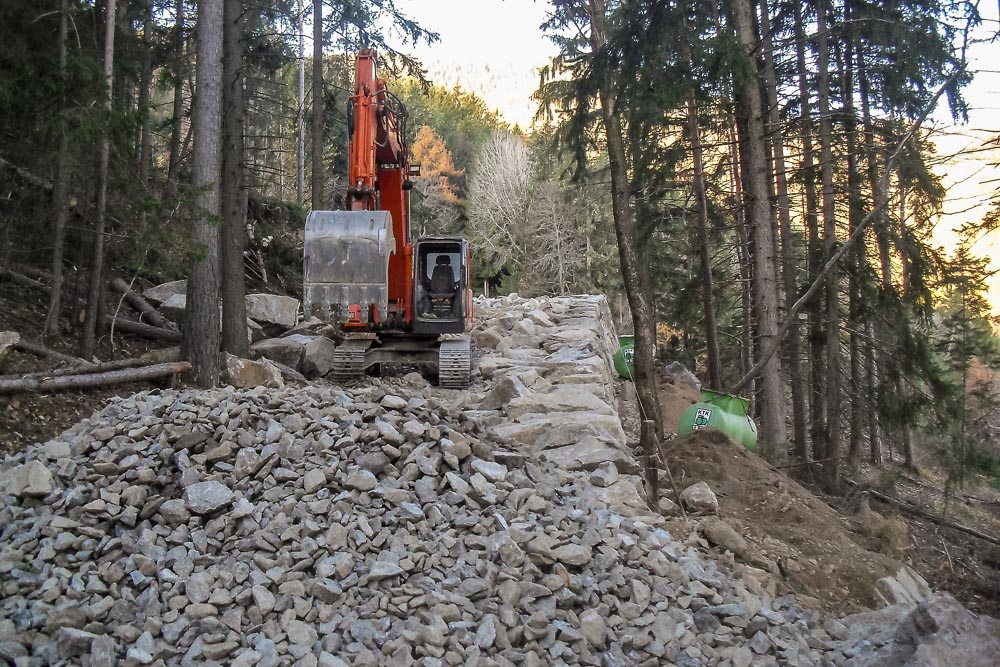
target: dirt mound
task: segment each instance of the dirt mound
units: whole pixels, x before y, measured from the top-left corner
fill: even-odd
[[[888,556],[868,550],[866,541],[839,514],[808,490],[771,467],[761,458],[734,443],[719,431],[705,430],[668,442],[663,449],[679,487],[705,480],[718,495],[721,517],[734,526],[764,558],[772,572],[792,591],[815,599],[822,608],[840,614],[881,606],[875,591],[875,583],[879,578],[895,574],[902,564]]]

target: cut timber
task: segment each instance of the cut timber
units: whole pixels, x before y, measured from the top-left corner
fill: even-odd
[[[123,359],[100,363],[77,363],[73,365],[15,376],[0,377],[0,381],[35,380],[73,375],[81,375],[107,372],[154,365],[178,361],[180,360],[179,348],[174,347],[149,352],[138,358]]]
[[[0,380],[0,395],[25,392],[43,392],[100,387],[124,383],[138,382],[173,376],[190,370],[191,366],[189,362],[174,362],[121,370],[116,370],[100,373],[86,374],[44,378],[26,378],[15,380]]]
[[[50,358],[66,363],[77,365],[86,365],[88,362],[81,358],[65,354],[47,347],[43,345],[22,339],[13,345],[15,349],[38,356]]]
[[[866,491],[871,497],[900,509],[915,516],[922,518],[942,526],[956,530],[996,545],[1000,546],[1000,539],[963,525],[949,521],[937,515],[925,511],[909,503],[891,497],[874,490],[870,489]]]
[[[9,269],[1,269],[0,275],[14,283],[42,291],[48,292],[50,290],[49,286],[44,284],[25,275]]]
[[[137,311],[141,314],[140,320],[145,319],[154,326],[169,330],[173,329],[174,325],[170,322],[139,294],[131,290],[128,284],[120,278],[113,278],[110,283],[111,288],[118,293],[124,295],[126,301]]]
[[[106,321],[109,327],[113,325],[115,329],[127,333],[154,340],[160,340],[169,343],[178,343],[182,340],[179,332],[125,319],[107,316]]]
[[[46,180],[19,166],[12,163],[4,158],[0,157],[0,166],[8,169],[15,173],[20,178],[27,183],[49,192],[53,191],[53,184]]]

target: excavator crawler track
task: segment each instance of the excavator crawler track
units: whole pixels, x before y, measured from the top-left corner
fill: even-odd
[[[366,354],[373,341],[366,339],[360,340],[345,340],[334,350],[334,365],[330,375],[334,381],[340,383],[353,381],[362,377],[366,370]]]
[[[439,387],[464,388],[470,385],[471,363],[471,342],[468,335],[454,338],[445,339],[440,342],[438,367],[439,373]]]

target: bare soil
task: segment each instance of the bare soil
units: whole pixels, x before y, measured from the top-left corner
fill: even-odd
[[[817,487],[801,484],[717,431],[704,431],[665,442],[662,450],[680,489],[698,481],[706,481],[719,497],[721,517],[735,527],[766,559],[786,589],[814,599],[823,609],[842,614],[882,606],[875,592],[875,582],[883,576],[895,574],[904,562],[926,579],[933,589],[948,591],[972,611],[1000,617],[1000,547],[960,532],[914,516],[871,498],[866,504],[859,489],[874,488],[936,514],[1000,538],[1000,492],[982,478],[969,480],[961,492],[952,492],[945,512],[945,475],[925,456],[919,476],[906,472],[900,464],[891,462],[880,468],[856,468],[845,471],[858,485],[848,496],[825,496]],[[684,409],[699,398],[691,389],[664,381],[659,389],[666,430],[673,431]]]

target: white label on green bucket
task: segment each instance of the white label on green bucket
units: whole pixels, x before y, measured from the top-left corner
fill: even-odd
[[[623,348],[623,358],[626,363],[632,363],[634,356],[634,348],[628,347]]]
[[[697,409],[693,425],[692,430],[702,429],[707,427],[713,410],[706,408]]]

